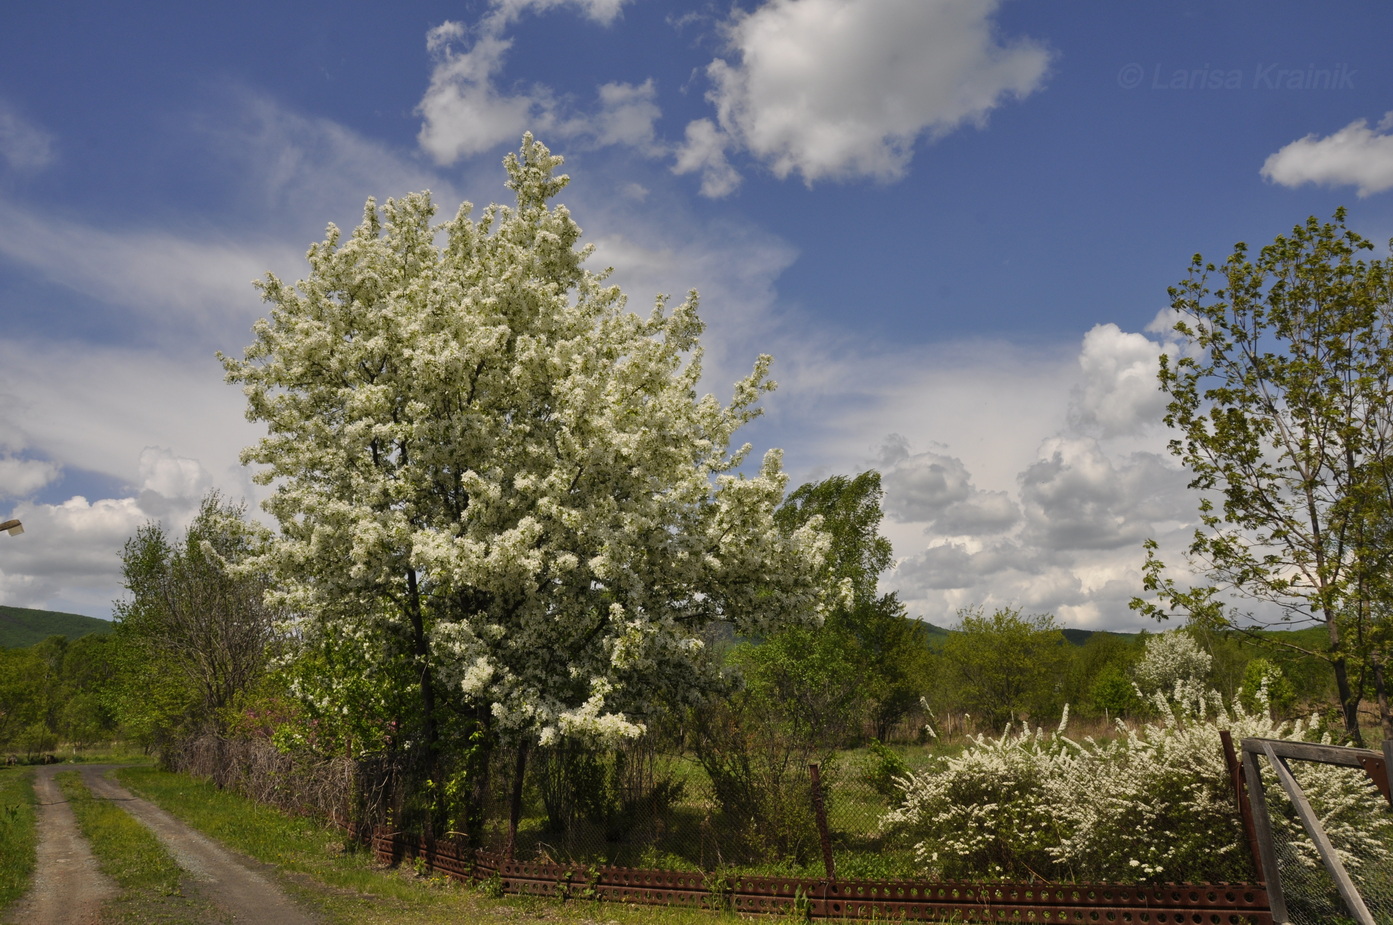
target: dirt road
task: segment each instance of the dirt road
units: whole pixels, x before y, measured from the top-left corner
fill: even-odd
[[[37,770],[34,785],[38,805],[36,816],[38,839],[35,874],[32,889],[8,915],[6,921],[36,925],[87,925],[100,922],[101,904],[116,895],[116,887],[100,870],[88,843],[81,835],[72,810],[53,779],[58,767],[46,766]]]
[[[81,768],[82,779],[95,798],[112,800],[150,829],[189,876],[194,891],[224,913],[230,922],[263,925],[316,925],[319,920],[295,904],[276,884],[267,866],[233,852],[187,826],[153,804],[135,796],[105,775],[112,766],[94,765]],[[115,895],[117,889],[100,872],[85,840],[81,837],[71,811],[52,779],[61,767],[49,766],[37,770],[39,846],[35,884],[6,920],[27,925],[86,925],[101,922],[101,904]]]

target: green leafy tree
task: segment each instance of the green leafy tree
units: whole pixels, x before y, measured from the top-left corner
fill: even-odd
[[[672,308],[662,297],[646,319],[628,311],[621,291],[582,266],[591,252],[566,207],[551,203],[567,184],[558,158],[530,136],[504,161],[515,207],[489,206],[476,222],[468,204],[441,226],[428,193],[366,206],[362,224],[347,238],[334,227],[309,252],[310,275],[292,287],[269,275],[259,286],[272,310],[243,359],[223,358],[230,379],[245,387],[249,419],[264,423],[269,434],[243,454],[274,491],[265,506],[280,522],[280,536],[259,561],[277,580],[276,600],[297,615],[296,637],[308,651],[324,652],[326,640],[357,651],[348,663],[376,678],[413,678],[418,706],[404,735],[437,756],[444,741],[549,745],[566,740],[613,742],[641,735],[668,702],[689,703],[714,683],[703,649],[710,625],[729,620],[743,632],[762,633],[821,611],[819,572],[826,542],[814,524],[789,535],[773,526],[786,481],[777,450],[751,476],[736,474],[750,446],[731,446],[736,431],[758,414],[757,399],[772,387],[763,356],[727,405],[696,392],[702,369],[696,295]]]
[[[1246,667],[1238,698],[1243,707],[1251,713],[1266,712],[1278,719],[1290,716],[1296,704],[1296,691],[1277,663],[1265,658],[1255,658],[1250,661]]]
[[[1254,261],[1242,243],[1219,269],[1196,254],[1188,279],[1170,290],[1182,345],[1175,355],[1161,356],[1160,387],[1170,397],[1164,422],[1178,433],[1169,446],[1194,476],[1190,487],[1201,490],[1200,520],[1186,557],[1203,582],[1189,588],[1165,571],[1154,542],[1148,542],[1144,587],[1154,596],[1133,606],[1157,618],[1179,611],[1204,626],[1239,629],[1273,645],[1296,645],[1279,634],[1257,635],[1262,626],[1316,623],[1325,627],[1324,645],[1305,651],[1327,663],[1334,675],[1347,735],[1359,741],[1358,710],[1363,688],[1357,675],[1373,665],[1368,645],[1380,600],[1386,599],[1390,546],[1381,538],[1390,519],[1390,440],[1393,436],[1393,287],[1387,261],[1361,257],[1373,245],[1345,227],[1343,209],[1327,224],[1311,219],[1262,249]]]
[[[1010,722],[1027,718],[1038,720],[1059,711],[1060,674],[1066,663],[1066,641],[1053,615],[1024,615],[1019,608],[1001,608],[988,616],[979,608],[959,612],[960,621],[944,643],[940,655],[953,684],[955,707],[970,713],[993,729],[1002,729]]]
[[[212,491],[203,498],[198,512],[181,541],[172,541],[161,524],[152,522],[140,527],[122,551],[123,577],[128,597],[114,603],[120,683],[116,696],[121,717],[138,739],[150,744],[171,744],[183,735],[223,728],[243,695],[252,690],[266,670],[275,633],[276,612],[263,601],[267,585],[261,576],[243,569],[267,538],[265,531],[245,519],[245,508]]]
[[[1139,655],[1140,647],[1133,637],[1102,631],[1091,633],[1082,645],[1072,645],[1066,649],[1061,696],[1075,714],[1115,717],[1133,712],[1134,705],[1128,697],[1135,699],[1130,672]],[[1100,697],[1102,690],[1109,693]]]
[[[878,577],[893,565],[891,542],[880,533],[883,493],[880,474],[872,469],[853,478],[835,476],[798,487],[778,510],[777,520],[786,531],[796,530],[818,518],[831,543],[821,578],[828,589],[843,588],[842,604],[831,609],[820,628],[795,627],[786,639],[772,640],[767,652],[773,664],[791,665],[801,653],[809,665],[822,665],[821,673],[808,674],[802,682],[818,688],[817,698],[834,702],[816,710],[819,716],[844,718],[843,741],[860,737],[864,725],[880,740],[919,702],[930,655],[923,623],[909,617],[895,593],[878,594]]]

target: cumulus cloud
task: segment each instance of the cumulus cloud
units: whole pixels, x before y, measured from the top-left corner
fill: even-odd
[[[126,539],[149,518],[133,498],[89,500],[78,495],[60,504],[22,503],[11,510],[14,516],[24,521],[25,533],[6,545],[0,564],[0,597],[12,605],[105,614],[120,583],[120,551]]]
[[[151,446],[143,449],[139,461],[141,489],[137,497],[138,504],[142,510],[156,518],[180,511],[192,510],[207,490],[213,487],[213,479],[198,460],[179,456],[168,448]]]
[[[25,172],[39,170],[51,163],[56,155],[56,140],[52,135],[28,121],[7,101],[0,99],[0,155],[12,169]]]
[[[1003,100],[1027,96],[1043,84],[1050,58],[1049,51],[1031,40],[1001,41],[992,22],[997,3],[978,0],[771,0],[752,12],[737,12],[725,27],[729,58],[716,58],[707,68],[719,125],[695,123],[677,157],[677,172],[701,171],[706,195],[723,195],[734,188],[722,166],[726,149],[744,148],[781,178],[797,173],[807,182],[825,178],[869,177],[890,181],[903,175],[919,138],[939,139],[966,124],[980,125]]]
[[[709,119],[703,118],[690,122],[685,129],[685,141],[678,149],[673,170],[678,174],[701,172],[701,194],[710,198],[721,198],[730,194],[740,185],[741,176],[729,162],[726,152],[731,140]]]
[[[1098,324],[1085,335],[1078,361],[1084,377],[1072,396],[1070,414],[1075,424],[1086,429],[1098,429],[1105,437],[1136,434],[1160,423],[1167,401],[1158,384],[1160,345],[1142,334],[1123,332],[1116,324]]]
[[[436,61],[428,88],[417,110],[424,120],[417,141],[442,166],[494,148],[498,144],[515,140],[533,125],[543,128],[552,121],[550,95],[541,90],[511,94],[501,92],[493,85],[512,41],[501,36],[502,23],[492,31],[483,31],[463,49],[455,45],[467,37],[464,25],[458,22],[448,21],[428,31],[427,48]]]
[[[1262,177],[1292,188],[1308,182],[1330,186],[1355,186],[1360,198],[1393,189],[1393,112],[1389,112],[1373,129],[1369,127],[1367,120],[1359,119],[1323,139],[1311,134],[1290,143],[1268,157],[1261,168]]]
[[[527,129],[593,146],[627,145],[652,156],[666,150],[656,141],[654,125],[661,114],[652,80],[637,85],[611,81],[598,87],[596,108],[583,111],[545,85],[503,88],[498,85],[512,40],[506,31],[521,15],[570,5],[594,21],[607,25],[617,17],[625,0],[495,0],[490,10],[472,29],[457,21],[445,22],[427,32],[427,50],[435,61],[429,86],[416,110],[423,119],[417,142],[439,164],[446,165],[493,149],[501,144],[516,142]]]
[[[1108,456],[1096,440],[1059,437],[1045,442],[1039,458],[1020,475],[1026,537],[1031,543],[1056,551],[1113,549],[1126,546],[1137,547],[1149,534],[1156,519],[1175,515],[1173,503],[1183,496],[1187,477],[1155,453],[1134,453],[1119,457]]]
[[[970,536],[999,533],[1008,529],[1019,519],[1020,513],[1014,502],[1003,492],[986,492],[976,489],[964,462],[959,458],[931,452],[911,453],[908,442],[902,435],[893,434],[886,438],[877,461],[885,491],[885,511],[891,518],[907,522],[927,522],[926,532],[957,536]]]
[[[16,456],[0,456],[0,499],[15,499],[28,497],[52,481],[60,473],[60,468],[51,461],[21,458]]]

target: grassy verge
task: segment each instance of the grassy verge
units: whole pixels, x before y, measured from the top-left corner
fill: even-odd
[[[255,858],[279,866],[286,886],[321,910],[327,921],[349,925],[434,925],[514,920],[521,916],[559,923],[622,925],[727,925],[740,921],[736,916],[688,910],[603,904],[588,900],[567,902],[516,897],[493,899],[468,886],[439,877],[419,877],[410,871],[379,868],[370,852],[347,842],[341,832],[305,818],[289,816],[189,777],[146,768],[128,768],[117,772],[121,783],[195,828]]]
[[[216,920],[216,912],[205,903],[185,895],[182,886],[184,874],[154,835],[143,825],[117,806],[105,800],[93,798],[75,770],[56,774],[55,780],[71,806],[80,829],[90,844],[101,868],[120,887],[120,893],[110,906],[104,919],[124,923],[163,923]]]
[[[36,845],[35,806],[31,772],[8,768],[0,771],[0,913],[12,905],[27,889],[34,866]]]

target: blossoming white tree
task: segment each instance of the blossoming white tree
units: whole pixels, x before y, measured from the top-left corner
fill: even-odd
[[[292,288],[269,274],[258,286],[273,309],[243,359],[223,358],[229,380],[244,384],[250,420],[265,422],[269,434],[242,455],[275,490],[265,507],[280,521],[281,536],[264,562],[281,580],[280,601],[300,616],[302,637],[360,646],[355,665],[405,658],[419,682],[424,743],[434,749],[442,716],[462,716],[488,738],[545,744],[567,737],[607,741],[640,735],[663,698],[688,696],[703,686],[702,637],[713,620],[731,620],[748,633],[819,612],[821,591],[816,580],[827,544],[816,523],[780,532],[772,519],[786,486],[778,451],[769,451],[756,475],[736,474],[750,447],[731,448],[735,431],[758,414],[757,398],[772,387],[763,355],[727,405],[696,392],[702,369],[696,293],[674,308],[661,299],[647,319],[627,311],[621,290],[581,266],[590,252],[565,206],[549,204],[569,180],[555,171],[562,161],[529,135],[504,162],[517,207],[489,206],[476,222],[466,202],[452,221],[432,226],[434,207],[426,192],[366,206],[363,222],[346,240],[334,226],[308,253],[310,275]]]

